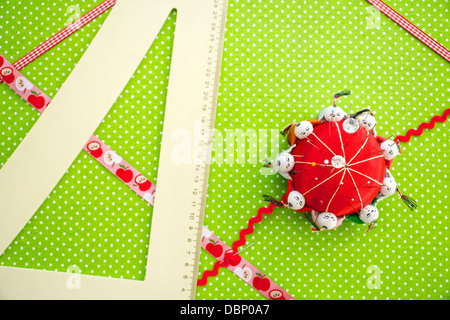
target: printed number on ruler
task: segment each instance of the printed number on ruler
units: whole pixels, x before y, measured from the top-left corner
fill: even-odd
[[[186,251],[186,263],[185,261],[186,272],[183,276],[183,279],[189,282],[182,290],[186,292],[191,290],[192,285],[196,286],[198,269],[197,263],[199,256],[203,224],[202,218],[206,201],[206,197],[209,169],[210,146],[212,142],[212,134],[217,98],[217,94],[220,70],[227,4],[227,0],[214,0],[210,30],[208,50],[208,57],[206,63],[204,86],[203,92],[201,114],[199,115],[201,127],[197,138],[194,153],[194,158],[195,174],[192,185],[192,206],[189,212],[189,222],[188,226],[190,235],[187,239]]]

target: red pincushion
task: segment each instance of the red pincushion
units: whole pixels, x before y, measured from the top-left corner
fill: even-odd
[[[354,213],[366,205],[371,203],[378,193],[384,178],[387,163],[382,155],[379,143],[372,130],[368,131],[364,128],[360,128],[354,133],[346,133],[342,127],[344,120],[337,122],[325,122],[315,126],[313,133],[306,139],[301,140],[297,139],[295,148],[292,150],[296,163],[291,174],[292,180],[292,188],[303,194],[306,200],[306,205],[304,209],[311,209],[321,212],[331,212],[337,216],[341,216]],[[335,155],[344,157],[346,165],[342,168],[335,168],[332,164],[332,159]]]

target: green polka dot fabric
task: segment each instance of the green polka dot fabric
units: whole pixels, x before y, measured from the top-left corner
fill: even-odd
[[[403,134],[446,109],[450,101],[450,67],[447,62],[363,0],[276,0],[267,1],[229,0],[211,167],[204,224],[229,246],[239,238],[239,232],[263,205],[262,193],[280,198],[286,190],[286,179],[262,170],[264,160],[269,160],[289,146],[278,133],[288,124],[315,117],[322,108],[332,103],[332,93],[346,88],[354,91],[351,96],[339,99],[338,105],[347,111],[352,101],[352,111],[370,107],[377,120],[377,133],[382,136]],[[450,127],[447,121],[401,145],[402,154],[396,158],[391,170],[402,191],[418,201],[418,210],[410,211],[397,196],[393,196],[379,203],[380,217],[374,229],[366,234],[367,226],[346,221],[336,230],[313,233],[304,216],[287,209],[277,209],[256,225],[254,233],[246,238],[250,246],[240,254],[297,299],[449,299],[449,161],[447,156]],[[144,280],[152,213],[153,208],[82,150],[69,170],[35,215],[0,258],[0,265],[65,272],[74,265],[84,274],[139,280]],[[173,11],[130,82],[95,133],[103,141],[156,184],[166,94],[177,13]],[[13,63],[65,26],[74,13],[73,5],[83,14],[99,4],[102,0],[53,0],[47,2],[2,0],[0,4],[0,52]],[[51,97],[55,95],[107,17],[107,12],[22,70],[27,77]],[[40,115],[3,84],[0,88],[0,164],[2,167]],[[446,47],[450,48],[449,28],[450,2],[445,0],[388,0],[388,4]],[[218,276],[210,278],[206,286],[197,288],[197,299],[264,299],[259,293],[227,269],[220,269]],[[203,250],[200,257],[199,275],[213,266],[215,259]]]
[[[80,154],[48,198],[0,259],[0,265],[32,268],[65,272],[70,269],[86,274],[128,279],[144,280],[152,213],[153,208],[120,180],[115,177],[86,152],[80,150]],[[95,133],[98,137],[151,180],[156,181],[165,102],[176,18],[176,10],[169,15],[160,33],[127,86]],[[12,18],[2,17],[0,51],[13,62],[17,60],[58,31],[66,26],[67,20],[77,12],[70,6],[78,6],[81,15],[98,5],[102,1],[55,1],[53,6],[43,3],[31,3],[22,8],[14,1],[4,1],[0,6],[0,13]],[[23,74],[51,97],[55,95],[107,17],[108,11],[40,58],[22,70]],[[1,99],[0,123],[1,141],[0,161],[2,166],[37,120],[39,113],[3,84],[0,89]],[[26,21],[25,17],[32,22],[23,29],[18,21]]]

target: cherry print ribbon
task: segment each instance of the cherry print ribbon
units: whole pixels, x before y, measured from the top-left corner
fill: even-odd
[[[41,44],[30,52],[14,63],[15,69],[20,70],[49,50],[67,38],[81,28],[99,16],[112,7],[116,4],[116,0],[106,0],[94,8],[65,28]]]
[[[378,9],[392,20],[403,28],[427,46],[438,54],[447,61],[450,62],[450,51],[429,36],[393,9],[382,1],[380,0],[365,0],[367,1]]]
[[[257,268],[230,248],[207,228],[203,226],[203,233],[201,245],[205,250],[218,260],[213,271],[206,271],[201,279],[196,283],[200,286],[206,285],[208,276],[217,275],[218,269],[221,267],[226,267],[241,279],[258,291],[265,297],[272,300],[294,300],[293,297],[265,275]]]
[[[119,178],[129,186],[134,191],[145,200],[153,206],[156,186],[151,182],[137,170],[111,149],[97,137],[93,135],[83,149],[88,153],[108,170]],[[0,74],[4,74],[2,77],[6,84],[41,113],[44,112],[51,101],[51,99],[21,74],[4,56],[0,54]]]

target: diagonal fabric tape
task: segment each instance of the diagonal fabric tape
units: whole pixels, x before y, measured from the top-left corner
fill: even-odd
[[[30,63],[55,46],[64,40],[84,26],[105,12],[116,4],[116,0],[106,0],[94,8],[65,28],[57,33],[53,36],[37,47],[13,64],[19,70],[20,70]]]
[[[438,54],[447,61],[450,62],[450,51],[433,39],[427,34],[413,24],[396,11],[381,0],[365,0],[378,9],[384,14],[411,34],[427,46]]]

